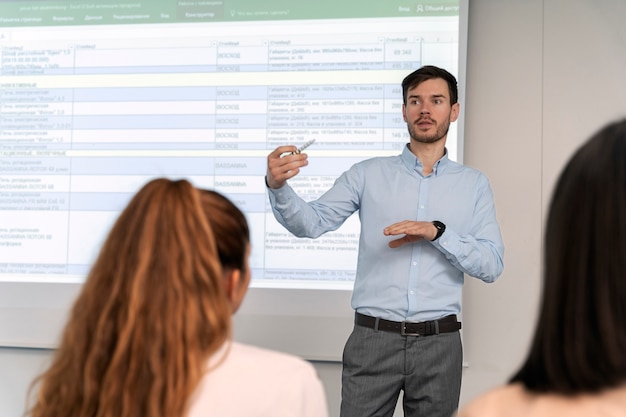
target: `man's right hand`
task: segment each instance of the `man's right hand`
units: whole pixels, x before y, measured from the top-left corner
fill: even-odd
[[[286,181],[299,173],[301,167],[308,165],[307,153],[291,154],[297,150],[296,146],[290,145],[285,146],[280,146],[270,153],[267,158],[268,162],[267,166],[266,181],[268,186],[273,189],[278,189],[285,185]]]

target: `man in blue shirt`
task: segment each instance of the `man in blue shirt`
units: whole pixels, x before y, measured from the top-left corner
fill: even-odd
[[[457,121],[460,110],[456,78],[446,70],[426,65],[408,75],[402,82],[403,96],[402,114],[410,135],[410,141],[399,156],[373,158],[355,164],[338,178],[332,188],[315,201],[304,202],[286,182],[308,164],[306,153],[283,155],[295,151],[295,146],[280,146],[268,155],[267,181],[270,202],[276,219],[295,236],[315,238],[338,227],[357,210],[361,225],[358,260],[352,302],[355,313],[355,326],[344,348],[343,361],[341,417],[392,416],[401,390],[405,416],[449,417],[458,407],[461,382],[462,350],[458,323],[464,274],[489,282],[495,281],[502,273],[504,248],[489,181],[481,172],[448,159],[445,144],[450,123]]]

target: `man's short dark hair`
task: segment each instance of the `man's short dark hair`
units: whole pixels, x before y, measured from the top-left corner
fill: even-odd
[[[458,90],[456,78],[449,72],[444,69],[434,66],[424,66],[405,77],[402,83],[403,99],[403,103],[407,105],[407,95],[409,90],[414,88],[423,82],[431,79],[435,79],[439,78],[445,80],[448,85],[450,100],[450,106],[458,102]]]

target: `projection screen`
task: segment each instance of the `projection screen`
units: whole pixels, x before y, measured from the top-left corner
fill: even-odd
[[[320,360],[338,360],[352,322],[350,298],[355,269],[359,231],[358,216],[352,216],[340,229],[314,240],[294,238],[274,220],[268,205],[264,181],[267,155],[275,146],[316,141],[307,151],[311,164],[289,183],[306,199],[314,199],[330,187],[340,173],[363,158],[397,154],[409,138],[401,113],[402,100],[400,82],[410,71],[427,64],[442,66],[457,76],[463,105],[467,4],[457,0],[427,1],[380,0],[367,2],[318,0],[312,2],[241,0],[205,1],[152,0],[148,1],[4,1],[0,2],[0,212],[0,346],[53,348],[69,309],[112,222],[137,189],[153,177],[187,178],[197,186],[216,189],[230,197],[245,213],[251,225],[253,282],[235,324],[237,339]],[[452,126],[447,145],[451,158],[459,160],[462,153],[462,118]]]

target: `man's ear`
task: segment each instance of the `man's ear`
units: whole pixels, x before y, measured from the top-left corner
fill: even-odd
[[[457,103],[453,104],[451,110],[451,115],[450,120],[451,122],[455,122],[458,118],[460,113],[460,105],[457,101]]]

